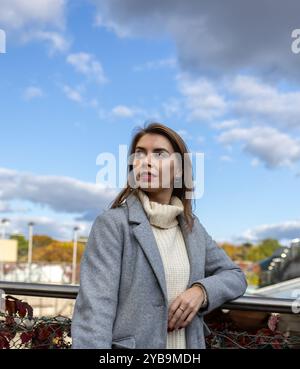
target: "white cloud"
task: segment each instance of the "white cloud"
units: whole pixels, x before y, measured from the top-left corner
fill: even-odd
[[[121,117],[127,118],[128,117],[132,117],[135,113],[133,109],[128,107],[124,105],[116,105],[112,110],[112,114],[116,116]]]
[[[206,120],[211,121],[211,127],[215,129],[225,129],[244,124],[263,123],[282,128],[292,130],[300,130],[300,90],[288,91],[274,85],[268,84],[252,76],[243,76],[239,75],[236,77],[217,81],[212,79],[204,78],[196,78],[192,75],[185,73],[177,76],[179,91],[185,99],[186,103],[187,114],[191,120]],[[233,118],[226,118],[230,114]]]
[[[277,130],[271,127],[253,127],[249,128],[234,128],[220,134],[217,139],[220,142],[226,144],[230,144],[237,141],[242,142],[243,148],[246,152],[250,153],[265,163],[268,168],[273,168],[279,166],[290,166],[295,162],[300,160],[300,140],[292,138],[288,135]]]
[[[248,76],[237,76],[236,78],[228,82],[228,91],[232,94],[234,94],[234,99],[232,103],[232,112],[239,115],[244,119],[252,120],[256,119],[270,121],[274,125],[291,129],[294,128],[300,128],[300,91],[281,91],[277,88],[261,81],[257,78]]]
[[[82,89],[77,87],[78,88],[73,88],[67,85],[64,85],[63,88],[63,90],[68,99],[69,99],[78,103],[82,103],[83,101],[82,93]]]
[[[33,204],[46,206],[50,209],[59,212],[74,214],[82,214],[78,219],[92,220],[116,195],[116,189],[108,188],[100,184],[84,182],[70,177],[38,175],[26,172],[20,172],[4,168],[0,168],[0,201],[8,202],[14,200],[18,200],[27,201]]]
[[[101,113],[102,119],[106,119],[125,118],[134,118],[140,120],[148,118],[151,116],[151,112],[136,106],[129,106],[121,104],[117,105],[110,110],[112,111],[108,111],[104,112],[103,109]]]
[[[91,98],[87,96],[86,95],[86,86],[83,84],[77,85],[74,87],[64,84],[66,85],[60,85],[60,87],[68,99],[73,101],[85,107],[94,109],[99,110],[97,109],[102,110],[99,106],[99,101],[95,98]]]
[[[219,130],[224,129],[226,129],[238,126],[240,124],[238,120],[232,119],[230,120],[226,120],[216,123],[212,123],[211,126],[215,129]]]
[[[75,70],[84,75],[89,79],[101,84],[106,83],[108,80],[105,75],[101,63],[91,54],[81,52],[77,53],[71,54],[67,56],[67,63],[71,64],[75,69]]]
[[[300,136],[294,133],[300,130],[300,91],[288,91],[266,83],[256,78],[247,76],[238,76],[232,79],[225,79],[218,81],[202,78],[196,78],[186,73],[178,76],[179,90],[185,100],[184,110],[188,120],[192,120],[200,124],[204,122],[209,123],[210,127],[220,132],[216,139],[232,152],[232,143],[240,143],[244,150],[256,159],[250,163],[253,167],[258,165],[258,160],[266,165],[269,169],[282,166],[291,166],[300,160]]]
[[[195,120],[202,121],[211,120],[223,115],[226,111],[226,103],[224,98],[217,90],[213,83],[208,80],[204,78],[194,78],[187,74],[182,74],[177,76],[179,91],[184,96],[185,100],[185,105],[188,112],[188,120]]]
[[[287,240],[287,239],[291,240],[295,238],[300,238],[300,220],[290,220],[277,224],[264,224],[256,227],[252,229],[249,229],[244,232],[240,238],[246,240],[250,241],[255,242],[262,240],[266,238],[272,238],[280,240],[282,239]]]
[[[5,29],[8,35],[13,34],[15,37],[10,37],[11,41],[14,38],[19,39],[24,43],[37,40],[44,42],[49,45],[49,49],[50,55],[57,51],[62,52],[66,51],[69,47],[70,43],[64,34],[65,28],[65,13],[67,0],[32,0],[28,1],[20,0],[0,0],[0,22],[1,28]]]
[[[25,100],[33,100],[31,99],[42,97],[44,94],[41,88],[40,88],[36,86],[28,86],[25,90],[23,95]]]
[[[66,37],[61,34],[57,32],[51,31],[42,31],[38,30],[38,31],[23,32],[21,36],[22,43],[23,42],[28,42],[34,40],[42,41],[46,41],[49,45],[49,51],[50,55],[52,55],[56,52],[65,52],[69,49],[70,45],[70,41],[67,40]]]
[[[103,19],[105,18],[99,13],[97,14],[96,15],[94,21],[94,26],[102,27],[102,26],[106,28],[111,31],[115,32],[120,38],[124,38],[129,36],[132,35],[132,34],[129,28],[126,27],[126,25],[119,26],[117,23],[107,19]]]
[[[64,0],[32,0],[28,1],[20,0],[0,0],[0,23],[3,28],[14,29],[19,29],[28,26],[36,26],[40,27],[45,25],[49,25],[59,27],[63,26],[64,21],[66,1]]]

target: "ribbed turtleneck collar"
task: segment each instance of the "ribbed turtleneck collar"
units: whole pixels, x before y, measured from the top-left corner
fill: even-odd
[[[143,190],[139,189],[137,191],[137,195],[141,202],[149,220],[150,224],[151,224],[160,228],[170,228],[175,226],[178,224],[177,215],[183,212],[184,208],[182,201],[176,196],[172,196],[169,204],[162,204],[154,201],[150,201],[148,196]]]

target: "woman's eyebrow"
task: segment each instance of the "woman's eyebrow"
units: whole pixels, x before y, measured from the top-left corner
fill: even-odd
[[[167,149],[163,148],[156,148],[152,151],[154,152],[161,151],[165,151],[169,153],[169,151]],[[139,146],[138,145],[135,149],[137,150],[138,149],[145,151],[147,150],[143,147]]]

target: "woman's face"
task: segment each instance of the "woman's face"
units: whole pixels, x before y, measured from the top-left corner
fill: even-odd
[[[180,154],[174,152],[171,142],[163,135],[150,133],[152,134],[146,134],[140,138],[136,145],[135,151],[133,157],[133,167],[134,179],[140,188],[147,189],[147,191],[154,192],[159,191],[163,188],[173,189],[174,177],[175,175],[180,176],[181,171],[177,170],[180,158]]]

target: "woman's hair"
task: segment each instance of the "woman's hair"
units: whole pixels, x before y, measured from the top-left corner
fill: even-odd
[[[193,184],[192,164],[188,155],[189,151],[183,139],[174,131],[168,127],[160,123],[154,122],[144,123],[144,127],[136,127],[137,131],[133,136],[128,155],[128,159],[134,153],[138,142],[145,134],[159,134],[164,136],[171,142],[174,152],[180,154],[182,167],[182,179],[180,188],[173,188],[172,196],[176,196],[180,198],[184,207],[183,213],[189,229],[192,230],[194,219],[191,201],[194,189]],[[117,196],[114,200],[110,208],[115,208],[121,205],[126,198],[132,193],[136,192],[137,188],[133,188],[130,186],[128,176],[127,178],[127,184]],[[128,160],[127,173],[128,175],[134,166]],[[187,192],[189,192],[189,196],[185,196]]]

